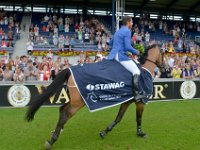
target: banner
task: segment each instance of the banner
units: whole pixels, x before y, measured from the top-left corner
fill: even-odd
[[[38,82],[34,85],[27,84],[29,85],[23,84],[13,84],[7,85],[5,84],[0,86],[0,93],[1,97],[0,102],[0,106],[5,106],[22,107],[26,106],[29,104],[31,100],[33,100],[40,94],[47,84],[48,83],[44,84]],[[51,97],[44,105],[60,105],[68,102],[69,100],[66,89],[66,86],[64,86],[57,90],[56,94]]]
[[[159,79],[154,81],[153,93],[151,97],[150,101],[157,101],[159,100],[164,101],[168,100],[168,101],[172,100],[195,99],[200,99],[200,81],[199,79],[189,80],[180,79],[176,80],[170,79]],[[23,84],[15,84],[12,82],[1,82],[0,87],[0,96],[1,94],[0,103],[0,107],[7,107],[11,106],[16,107],[22,107],[27,106],[30,102],[30,101],[35,99],[35,97],[39,95],[38,94],[42,92],[42,91],[50,82],[38,82],[32,83],[28,82]],[[69,100],[66,89],[66,85],[62,85],[64,86],[57,90],[56,94],[51,97],[44,105],[61,105],[68,102]]]
[[[153,94],[150,100],[150,101],[163,100],[171,100],[192,99],[196,99],[200,98],[200,81],[199,79],[189,80],[179,79],[175,80],[171,79],[160,79],[156,81],[154,81],[154,89]]]

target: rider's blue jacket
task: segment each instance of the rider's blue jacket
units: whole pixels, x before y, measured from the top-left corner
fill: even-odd
[[[128,51],[135,55],[138,55],[138,51],[131,46],[131,32],[128,28],[127,26],[122,26],[114,35],[110,42],[110,46],[112,47],[110,54],[108,55],[108,59],[112,60],[112,58],[113,60],[118,52],[118,55],[119,61],[123,61],[130,60],[130,58],[126,55],[127,51]]]

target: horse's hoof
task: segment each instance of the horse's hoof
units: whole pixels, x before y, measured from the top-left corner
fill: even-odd
[[[140,132],[142,133],[137,133],[137,136],[143,138],[148,138],[148,135],[146,133]]]
[[[104,130],[100,132],[100,136],[102,139],[106,136],[106,132]]]
[[[47,140],[45,143],[45,148],[46,150],[50,150],[52,146]]]

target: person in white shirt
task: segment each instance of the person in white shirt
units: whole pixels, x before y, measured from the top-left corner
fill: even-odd
[[[27,52],[30,53],[33,49],[34,43],[29,39],[30,40],[26,43],[27,47]]]
[[[47,22],[49,21],[49,18],[47,14],[46,14],[44,18],[44,21]]]
[[[147,32],[146,31],[145,37],[145,41],[148,42],[150,41],[150,34]]]

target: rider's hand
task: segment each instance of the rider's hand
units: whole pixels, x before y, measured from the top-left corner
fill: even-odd
[[[139,56],[140,55],[140,51],[139,50],[137,55]]]

